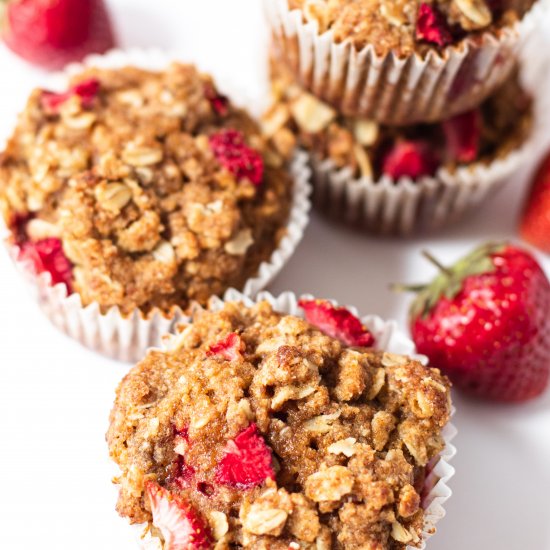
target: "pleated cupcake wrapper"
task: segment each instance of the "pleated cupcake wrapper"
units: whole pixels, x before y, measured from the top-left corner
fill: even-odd
[[[414,181],[409,178],[401,178],[397,182],[388,176],[376,180],[366,177],[354,178],[350,168],[338,169],[331,160],[321,160],[311,157],[314,186],[313,204],[330,217],[372,233],[387,235],[407,236],[419,231],[430,231],[457,221],[465,214],[484,202],[486,198],[498,190],[517,169],[525,164],[533,154],[526,145],[507,156],[488,165],[479,164],[459,168],[453,173],[441,168],[435,177],[424,177]]]
[[[117,360],[134,362],[140,360],[148,348],[161,345],[161,335],[171,332],[184,317],[184,312],[177,306],[168,313],[153,309],[146,317],[138,308],[128,315],[123,315],[118,307],[113,307],[103,314],[97,302],[84,306],[78,293],[67,295],[65,284],[51,285],[51,277],[49,273],[35,274],[30,263],[19,260],[19,248],[13,244],[7,231],[6,240],[10,254],[16,265],[27,281],[31,290],[44,312],[56,327],[86,347]],[[247,280],[242,290],[245,295],[252,297],[270,284],[290,258],[301,240],[309,220],[311,186],[310,182],[311,174],[307,154],[297,151],[291,165],[291,169],[294,185],[291,209],[286,227],[286,234],[281,240],[268,261],[262,262],[256,275]],[[97,66],[105,68],[115,68],[132,65],[152,70],[162,70],[170,61],[166,54],[157,50],[135,50],[125,51],[115,50],[102,56],[96,55],[90,56],[81,64],[68,66],[67,73],[55,76],[51,82],[54,89],[66,87],[67,75],[81,72],[84,66]]]
[[[434,49],[423,58],[416,54],[401,58],[392,53],[383,56],[377,55],[371,44],[358,51],[350,41],[337,43],[331,30],[320,35],[317,21],[304,22],[302,10],[289,10],[288,0],[263,0],[275,43],[275,51],[291,69],[299,83],[321,99],[337,108],[345,115],[367,117],[388,125],[403,125],[421,122],[435,122],[476,107],[498,87],[511,73],[521,46],[522,27],[531,14],[527,15],[523,21],[497,31],[466,39],[459,44],[448,46],[440,54]]]
[[[423,177],[416,180],[405,177],[396,181],[387,175],[377,180],[367,177],[355,178],[350,168],[339,168],[329,159],[319,159],[314,154],[310,154],[314,186],[313,202],[316,207],[330,217],[372,233],[387,235],[408,236],[418,232],[432,231],[456,222],[469,212],[474,210],[492,196],[522,168],[533,164],[550,143],[545,121],[550,108],[550,92],[548,79],[544,80],[550,68],[550,62],[527,64],[528,59],[541,48],[541,36],[534,35],[525,43],[521,54],[526,64],[521,74],[523,85],[534,96],[533,113],[533,125],[527,139],[512,152],[487,164],[479,162],[459,167],[452,172],[441,167],[434,177]]]
[[[422,504],[425,514],[422,542],[415,550],[424,550],[427,540],[436,532],[436,523],[445,516],[444,504],[453,493],[447,484],[456,471],[450,463],[457,451],[451,443],[458,431],[450,422],[442,432],[445,444],[444,450],[429,463],[422,496]],[[376,349],[396,354],[410,356],[427,364],[427,357],[416,354],[414,342],[400,330],[396,321],[386,321],[375,315],[361,317],[362,322],[374,336]],[[229,289],[225,294],[223,300],[215,297],[210,300],[209,309],[216,311],[221,309],[225,302],[241,302],[247,306],[251,306],[263,300],[269,302],[275,311],[285,314],[303,317],[303,312],[299,305],[299,298],[293,292],[285,292],[276,297],[267,292],[261,292],[253,299],[234,289]],[[131,526],[140,547],[147,550],[163,550],[163,545],[160,539],[154,535],[149,524],[140,524]],[[172,338],[177,341],[177,337],[167,336],[163,341],[165,350],[171,348]],[[357,308],[346,306],[355,315],[359,316]],[[187,317],[181,322],[192,323],[192,317]],[[312,295],[306,295],[301,298],[311,299]],[[411,546],[407,550],[413,550]]]

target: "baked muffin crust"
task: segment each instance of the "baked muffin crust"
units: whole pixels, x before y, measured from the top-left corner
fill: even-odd
[[[498,34],[501,29],[516,23],[533,4],[532,0],[508,0],[496,2],[487,0],[316,0],[288,0],[289,8],[302,10],[305,21],[316,21],[319,26],[319,32],[333,31],[336,42],[351,41],[358,50],[371,44],[378,55],[385,55],[391,51],[402,57],[417,53],[423,56],[429,51],[454,43],[458,43],[466,37],[477,38],[482,32],[490,32]],[[427,10],[433,20],[428,23],[436,30],[435,35],[423,32],[423,10]]]
[[[274,312],[267,302],[250,307],[228,302],[220,312],[197,311],[194,321],[172,340],[170,352],[153,351],[127,375],[119,386],[107,437],[111,456],[121,468],[118,512],[135,523],[152,522],[151,505],[154,493],[161,490],[191,507],[211,529],[203,548],[268,548],[401,549],[420,540],[423,522],[420,494],[426,465],[443,447],[441,432],[450,416],[449,382],[435,369],[429,369],[408,358],[345,345],[300,318]],[[263,476],[251,483],[233,483],[221,474],[230,449],[242,449],[242,441],[254,432],[272,458],[272,468],[262,466]],[[233,340],[230,354],[225,345]]]
[[[69,287],[79,293],[85,305],[97,301],[103,310],[118,305],[124,314],[138,308],[145,314],[155,307],[167,312],[174,304],[185,308],[191,299],[203,302],[231,286],[241,287],[264,260],[268,259],[284,232],[292,195],[292,182],[286,168],[291,151],[283,158],[266,142],[254,120],[217,91],[212,79],[188,65],[174,64],[161,73],[129,67],[118,70],[88,69],[73,79],[67,93],[57,94],[35,89],[0,160],[0,204],[5,219],[19,244],[53,238],[61,240],[63,251],[74,267]]]

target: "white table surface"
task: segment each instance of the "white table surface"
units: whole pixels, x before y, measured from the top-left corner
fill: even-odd
[[[32,302],[3,250],[0,259],[0,549],[131,549],[136,547],[125,523],[113,510],[117,490],[109,483],[113,470],[108,460],[104,435],[115,388],[128,367],[102,358],[82,348],[52,327]],[[454,493],[446,508],[449,513],[428,545],[431,550],[550,550],[550,391],[541,398],[524,406],[499,406],[474,402],[455,394],[458,456],[454,460],[457,472],[451,483]],[[368,238],[332,224],[315,215],[297,254],[271,288],[274,293],[289,289],[298,293],[307,292],[357,306],[360,311],[398,319],[405,328],[408,297],[394,294],[387,288],[390,282],[423,281],[434,273],[418,253],[425,247],[449,262],[481,241],[493,238],[513,238],[527,174],[518,174],[490,204],[461,223],[433,236],[404,240]],[[265,61],[267,37],[259,0],[202,0],[193,3],[188,0],[110,0],[122,46],[170,48],[218,77],[230,77],[252,97],[265,97]],[[0,47],[0,131],[5,136],[30,87],[43,76]],[[540,258],[550,274],[550,259]]]

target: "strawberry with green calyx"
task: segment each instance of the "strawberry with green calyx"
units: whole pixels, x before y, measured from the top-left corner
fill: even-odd
[[[115,46],[114,34],[104,0],[0,0],[0,8],[3,14],[0,28],[4,42],[14,52],[27,61],[47,69],[59,69],[71,62],[78,61],[87,55],[93,53],[103,53]]]
[[[549,385],[550,371],[550,282],[538,263],[530,253],[511,244],[486,244],[450,267],[443,267],[427,253],[428,258],[439,267],[440,273],[429,285],[409,288],[419,293],[410,310],[411,332],[419,353],[427,355],[433,365],[449,376],[456,386],[479,397],[508,402],[520,402],[539,396]]]

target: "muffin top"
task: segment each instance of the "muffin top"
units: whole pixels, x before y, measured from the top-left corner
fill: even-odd
[[[88,69],[74,78],[65,93],[34,90],[0,159],[0,207],[25,259],[32,261],[38,271],[49,271],[53,282],[65,282],[70,291],[78,291],[85,305],[97,301],[103,310],[118,305],[125,314],[137,307],[145,313],[156,307],[166,311],[175,305],[185,307],[191,299],[204,303],[212,294],[219,294],[231,286],[240,287],[272,253],[283,233],[290,206],[293,185],[287,171],[288,150],[285,157],[273,151],[250,116],[218,92],[211,78],[201,74],[193,67],[176,63],[159,73],[128,67],[116,70]]]
[[[135,523],[150,522],[153,535],[161,536],[168,550],[177,540],[184,548],[194,548],[315,549],[401,549],[420,541],[424,516],[420,498],[427,462],[443,449],[442,430],[450,416],[450,390],[446,377],[407,357],[378,352],[366,347],[374,342],[372,336],[352,313],[323,301],[301,301],[308,320],[275,312],[266,301],[249,308],[239,303],[227,303],[219,312],[197,311],[193,321],[171,340],[169,351],[153,351],[127,375],[118,388],[107,437],[111,456],[121,468],[118,512]]]
[[[351,168],[353,177],[366,177],[376,180],[385,175],[396,180],[405,176],[415,179],[426,176],[433,176],[442,167],[453,173],[458,167],[478,163],[487,164],[499,158],[503,158],[526,141],[532,128],[532,99],[521,87],[517,71],[491,96],[476,109],[453,117],[441,123],[421,124],[400,127],[380,125],[371,119],[344,116],[295,84],[284,64],[276,60],[271,61],[272,87],[274,102],[263,118],[264,132],[277,144],[282,143],[281,150],[289,148],[291,143],[298,143],[321,160],[330,159],[337,168]]]
[[[533,3],[533,0],[340,0],[288,0],[289,8],[302,10],[306,21],[317,21],[320,33],[331,30],[337,43],[349,40],[359,49],[371,44],[378,55],[385,55],[391,51],[400,56],[408,56],[416,52],[422,55],[433,49],[441,49],[461,41],[466,37],[474,37],[486,31],[498,33],[499,29],[510,25],[523,16]]]

